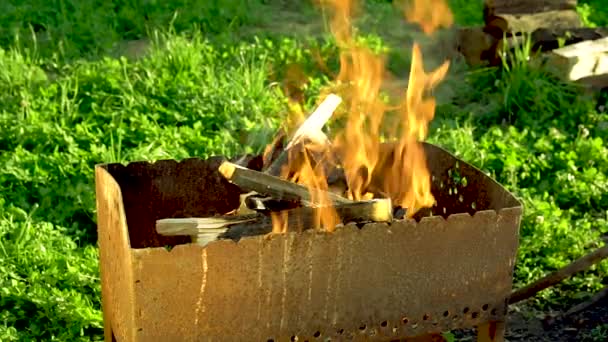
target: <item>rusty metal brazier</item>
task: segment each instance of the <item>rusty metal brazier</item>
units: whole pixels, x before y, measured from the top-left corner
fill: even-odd
[[[246,237],[238,241],[220,240],[203,247],[190,243],[190,237],[163,237],[155,233],[155,220],[173,217],[199,217],[225,213],[239,205],[239,189],[225,181],[216,170],[223,158],[189,159],[181,161],[135,162],[128,165],[106,164],[96,166],[96,183],[103,306],[106,340],[129,341],[264,341],[389,340],[475,326],[490,321],[503,321],[506,314],[506,301],[512,289],[512,276],[517,250],[522,204],[489,176],[437,146],[424,143],[425,150],[433,181],[432,190],[438,205],[412,219],[396,220],[389,224],[346,225],[331,233],[310,230],[267,238],[262,236]],[[250,158],[247,167],[260,170],[261,159]]]

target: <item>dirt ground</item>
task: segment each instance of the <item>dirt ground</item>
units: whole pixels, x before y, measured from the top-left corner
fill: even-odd
[[[604,297],[601,301],[586,309],[581,312],[565,317],[560,316],[564,312],[537,312],[524,304],[511,306],[509,313],[505,340],[511,342],[608,342],[608,297]],[[474,330],[453,332],[458,342],[475,341]]]

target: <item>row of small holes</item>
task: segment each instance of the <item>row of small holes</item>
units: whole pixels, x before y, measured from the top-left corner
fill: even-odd
[[[472,312],[470,316],[475,319],[479,317],[479,312]],[[428,321],[431,318],[429,314],[424,314],[422,318],[424,321]],[[489,308],[489,304],[483,304],[481,310],[486,312]],[[407,317],[403,317],[401,321],[404,325],[409,323],[409,319]],[[388,327],[388,321],[382,321],[380,324],[381,327]],[[312,335],[316,338],[321,336],[321,331],[317,331]],[[470,311],[470,308],[466,307],[463,310],[463,314],[467,315]],[[359,330],[364,331],[368,328],[364,323],[359,328]],[[443,317],[450,317],[450,312],[446,310],[443,314]],[[298,336],[292,336],[290,340],[293,342],[298,341]],[[491,310],[491,315],[497,315],[497,309],[495,308]],[[340,335],[344,334],[344,329],[340,329],[336,331]],[[269,339],[268,342],[274,342],[274,339]],[[417,324],[413,324],[413,328],[417,328]],[[454,316],[454,320],[458,319],[458,316]],[[308,342],[307,340],[303,342]]]

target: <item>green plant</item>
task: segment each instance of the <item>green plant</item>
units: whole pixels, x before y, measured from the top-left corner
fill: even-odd
[[[80,248],[65,233],[65,229],[48,223],[39,222],[32,218],[32,214],[6,204],[0,198],[0,337],[1,341],[52,340],[88,341],[101,335],[102,319],[99,309],[100,294],[97,259],[97,250],[91,246]]]
[[[591,333],[587,335],[583,336],[581,341],[586,342],[599,342],[608,340],[608,324],[602,324],[592,329]]]
[[[605,9],[608,8],[608,1],[604,0],[580,0],[578,2],[577,11],[582,21],[585,26],[594,27],[602,27],[608,25],[608,14]]]

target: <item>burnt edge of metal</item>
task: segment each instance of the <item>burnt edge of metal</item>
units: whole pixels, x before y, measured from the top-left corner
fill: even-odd
[[[336,230],[330,239],[323,237],[331,234],[309,231],[298,237],[292,234],[269,240],[258,237],[245,238],[238,242],[219,240],[204,247],[188,244],[189,238],[165,238],[155,234],[154,223],[159,218],[210,215],[228,212],[238,205],[239,189],[225,181],[216,170],[224,157],[214,157],[203,160],[194,157],[180,162],[170,160],[121,164],[105,164],[97,166],[105,169],[118,193],[101,199],[103,210],[109,216],[121,214],[126,222],[122,223],[111,217],[100,222],[100,240],[104,239],[105,251],[101,251],[105,325],[125,336],[142,339],[163,336],[183,337],[184,329],[197,336],[230,336],[218,331],[231,315],[243,314],[239,304],[226,297],[227,292],[240,297],[238,285],[230,282],[251,277],[238,260],[253,264],[252,250],[271,250],[283,254],[287,246],[313,259],[322,255],[340,258],[340,239],[346,239],[349,251],[363,250],[363,254],[382,260],[381,255],[401,256],[408,265],[395,267],[396,274],[378,274],[380,278],[394,280],[376,286],[379,292],[393,291],[382,297],[369,287],[377,270],[370,268],[371,275],[356,269],[358,255],[350,253],[350,265],[328,263],[328,267],[338,268],[336,277],[340,277],[340,267],[346,267],[349,272],[358,272],[364,284],[348,283],[361,298],[350,297],[343,291],[336,295],[357,302],[344,304],[344,309],[333,307],[343,316],[357,317],[356,321],[331,322],[314,308],[312,316],[301,312],[303,322],[294,321],[293,310],[288,313],[286,326],[281,317],[253,317],[256,337],[274,341],[306,338],[333,337],[337,338],[404,337],[474,326],[487,321],[504,319],[518,244],[518,233],[522,207],[520,202],[490,177],[441,148],[424,143],[429,168],[433,176],[432,189],[438,204],[412,220],[396,220],[389,224],[347,225]],[[268,255],[263,263],[268,269],[257,269],[267,286],[282,280],[274,272],[285,266],[285,255]],[[249,168],[260,170],[262,158],[250,156],[240,160]],[[233,333],[252,332],[251,322],[243,322],[234,317],[238,322]],[[277,293],[267,288],[268,305],[278,313]],[[117,247],[127,260],[118,260],[120,255],[110,250],[110,240],[118,241],[125,245]],[[164,322],[176,313],[181,318],[197,317],[194,322]],[[204,298],[198,295],[208,278],[212,280]],[[308,241],[317,252],[301,248],[298,241]],[[205,316],[205,304],[207,312],[228,311],[221,317]],[[99,173],[98,195],[108,177]],[[466,261],[471,267],[461,272],[457,269],[460,261]],[[386,302],[387,297],[402,303],[398,309]],[[109,236],[121,231],[128,235],[127,239]],[[205,324],[197,330],[193,324],[202,318]],[[293,274],[299,274],[300,266],[286,269]],[[391,239],[391,234],[405,234],[396,242]],[[184,287],[180,295],[173,294],[176,286]],[[203,303],[202,313],[191,306]],[[260,299],[248,292],[246,300]],[[295,293],[295,301],[304,299],[301,293]],[[170,252],[161,247],[167,245],[175,246]],[[293,296],[297,286],[286,290]],[[116,303],[117,308],[105,310],[113,305],[104,302]],[[158,284],[158,276],[164,279],[163,286]],[[313,292],[321,291],[315,282]],[[252,291],[251,285],[245,285],[245,291]],[[390,268],[385,261],[378,266]],[[245,258],[234,258],[240,254],[245,253]],[[225,305],[239,307],[226,310]],[[467,223],[475,228],[465,228]]]

